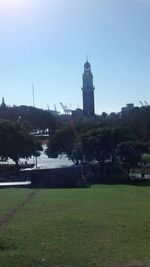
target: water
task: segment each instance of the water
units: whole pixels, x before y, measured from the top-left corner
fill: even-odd
[[[65,156],[62,156],[62,158],[55,158],[57,159],[52,158],[48,158],[46,154],[44,152],[46,148],[46,146],[43,146],[43,150],[40,156],[40,157],[37,158],[37,168],[40,169],[53,168],[57,168],[64,167],[64,166],[68,167],[74,164],[73,163],[70,159],[69,161]],[[6,183],[4,182],[0,183],[0,187],[18,186],[25,186],[30,184],[32,182],[28,181],[25,181],[27,182],[10,182]],[[20,158],[20,163],[24,163],[24,165],[26,161],[29,164],[35,164],[34,167],[35,169],[36,167],[36,159],[32,157],[33,158],[27,159],[29,160],[21,159]],[[8,164],[14,164],[14,163],[11,159],[7,159],[9,160],[5,163]],[[31,170],[31,168],[28,168],[28,170]]]
[[[25,164],[26,161],[28,165],[29,164],[34,164],[34,168],[36,168],[36,159],[37,161],[37,167],[38,169],[53,168],[57,168],[64,167],[64,166],[68,167],[74,164],[73,163],[70,159],[69,161],[65,155],[64,155],[60,158],[55,158],[57,159],[52,158],[48,158],[46,154],[45,153],[46,145],[43,145],[43,150],[40,156],[41,157],[34,158],[36,157],[33,157],[27,160],[23,159],[20,159],[19,163],[21,163]],[[10,158],[7,162],[7,164],[14,164],[14,163]]]

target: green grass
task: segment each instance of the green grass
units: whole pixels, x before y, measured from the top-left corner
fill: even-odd
[[[15,214],[7,223],[0,226],[0,267],[42,267],[46,266],[53,267],[83,267],[94,266],[98,267],[139,266],[150,266],[150,187],[145,187],[123,186],[96,186],[89,189],[66,189],[59,190],[41,189],[23,206],[19,205],[35,190],[25,189],[0,189],[0,221],[16,207],[20,207]]]

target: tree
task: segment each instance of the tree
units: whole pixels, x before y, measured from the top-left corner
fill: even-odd
[[[147,150],[147,146],[141,142],[139,137],[132,129],[128,124],[123,125],[119,120],[112,123],[98,123],[100,124],[88,123],[90,124],[84,123],[80,124],[66,127],[61,130],[56,132],[51,136],[49,140],[49,144],[47,149],[47,153],[49,157],[57,157],[62,154],[65,154],[77,164],[83,164],[99,166],[98,168],[99,170],[101,180],[113,170],[115,172],[119,171],[119,174],[123,172],[122,165],[124,168],[128,175],[129,174],[130,168],[138,164],[141,160],[142,153],[145,153]]]
[[[127,133],[122,129],[114,127],[102,127],[104,128],[99,127],[88,131],[78,136],[74,145],[74,154],[82,164],[84,161],[89,164],[90,163],[97,162],[99,165],[101,177],[101,179],[103,179],[106,173],[106,169],[108,165],[112,164],[116,165],[115,164],[117,160],[116,150],[119,143],[128,138]]]
[[[150,106],[143,106],[140,108],[135,108],[124,116],[122,116],[121,123],[129,128],[133,135],[141,142],[145,142],[149,141],[150,137]]]
[[[96,126],[90,123],[78,123],[80,124],[71,125],[64,127],[60,130],[53,132],[50,136],[48,146],[46,151],[46,155],[47,153],[48,157],[52,157],[57,158],[57,157],[63,155],[61,154],[66,154],[68,158],[72,160],[76,164],[83,161],[82,160],[83,156],[83,152],[81,150],[79,153],[80,146],[80,142],[78,138],[79,136],[95,127]],[[78,150],[77,148],[78,145]]]
[[[142,155],[148,151],[147,145],[145,144],[134,141],[125,141],[127,142],[123,142],[118,145],[118,153],[120,160],[124,167],[126,171],[128,179],[129,177],[130,171],[132,167],[134,167],[138,166],[139,162],[140,164],[142,160]]]
[[[22,158],[28,158],[32,156],[33,155],[39,155],[39,151],[43,150],[42,149],[42,148],[38,141],[29,133],[28,128],[26,131],[25,129],[25,125],[21,125],[21,123],[15,123],[7,121],[0,121],[0,154],[1,160],[5,160],[9,158],[11,158],[15,163],[18,170],[19,168],[19,159]]]
[[[52,157],[56,158],[61,155],[64,154],[66,154],[70,160],[71,158],[72,160],[72,153],[73,145],[76,135],[76,131],[74,127],[75,126],[67,126],[61,130],[54,133],[50,136],[49,143],[47,148],[46,153],[48,156],[48,157]]]

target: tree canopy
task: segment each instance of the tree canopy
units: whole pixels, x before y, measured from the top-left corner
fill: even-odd
[[[25,106],[24,105],[20,106],[8,107],[4,109],[0,108],[0,118],[3,119],[8,120],[13,122],[17,122],[18,120],[21,122],[25,122],[23,121],[30,123],[30,124],[34,130],[38,129],[43,130],[48,129],[52,130],[56,128],[57,128],[57,120],[49,111],[45,110],[44,110],[30,106]]]
[[[16,164],[16,165],[19,170],[19,165],[18,163],[20,158],[28,158],[32,156],[33,155],[39,155],[39,151],[43,150],[37,139],[31,135],[29,130],[24,124],[1,120],[0,123],[0,154],[1,160],[6,160],[7,158],[11,158]]]
[[[104,175],[110,166],[120,166],[119,168],[124,169],[128,177],[131,167],[136,166],[142,161],[142,155],[146,152],[148,152],[149,144],[148,145],[149,138],[150,124],[148,120],[150,121],[150,108],[146,109],[135,109],[130,115],[128,114],[124,117],[119,116],[103,114],[100,121],[92,122],[84,122],[79,124],[75,124],[66,127],[54,133],[50,136],[47,151],[48,156],[53,157],[53,156],[57,157],[63,153],[67,155],[69,159],[71,159],[77,164],[82,164],[86,162],[86,164],[96,163],[98,164],[101,175]]]

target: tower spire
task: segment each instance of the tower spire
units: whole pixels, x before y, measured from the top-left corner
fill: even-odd
[[[86,62],[88,62],[88,54],[86,54]]]

